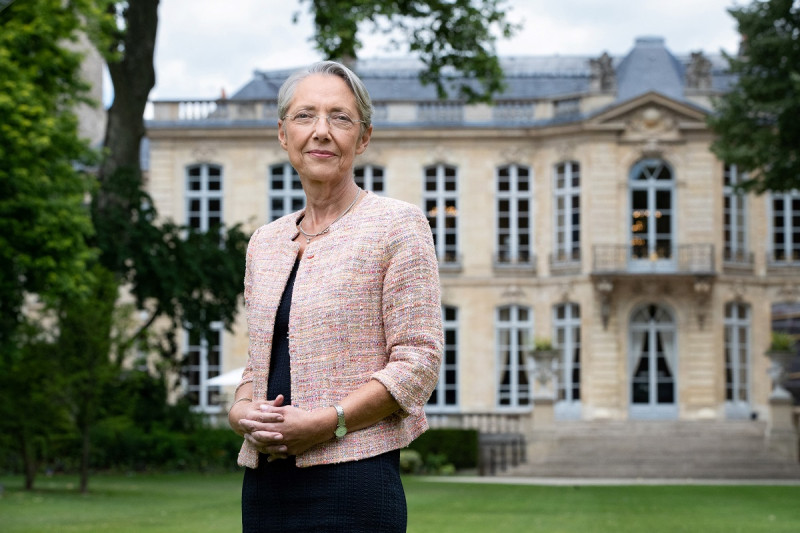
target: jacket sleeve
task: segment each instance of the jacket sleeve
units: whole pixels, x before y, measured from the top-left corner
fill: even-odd
[[[393,220],[387,238],[387,265],[382,294],[382,308],[384,329],[389,359],[386,367],[371,376],[382,383],[402,408],[401,416],[422,414],[424,406],[438,382],[443,346],[443,338],[438,267],[430,227],[422,212],[416,206],[408,206],[397,220]]]
[[[246,262],[244,278],[244,301],[246,314],[249,316],[249,308],[253,290],[252,267],[252,261],[257,240],[263,226],[255,231],[251,237],[248,244],[246,256]],[[248,359],[240,382],[236,390],[245,384],[253,381],[253,366],[251,357],[248,350]]]

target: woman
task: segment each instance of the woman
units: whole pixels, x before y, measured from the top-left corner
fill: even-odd
[[[428,428],[423,408],[438,379],[443,341],[440,310],[438,268],[428,222],[418,207],[362,191],[353,180],[354,158],[366,150],[372,133],[370,98],[359,77],[337,62],[322,62],[290,77],[278,91],[279,141],[300,177],[306,197],[306,208],[261,227],[253,234],[248,248],[245,289],[250,345],[249,360],[228,418],[233,429],[245,438],[238,462],[245,470],[242,507],[244,531],[406,531],[406,504],[399,473],[399,451]]]

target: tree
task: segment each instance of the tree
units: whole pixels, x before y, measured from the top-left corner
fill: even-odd
[[[423,84],[435,84],[440,99],[455,89],[455,95],[469,102],[491,102],[493,95],[504,90],[503,75],[494,47],[498,34],[507,39],[519,28],[505,19],[504,0],[302,0],[309,3],[316,30],[314,40],[316,48],[330,59],[338,59],[350,64],[362,47],[358,34],[363,23],[371,23],[373,31],[404,34],[404,38],[392,40],[397,47],[407,45],[410,54],[418,56],[426,68],[419,75]]]
[[[709,126],[718,136],[712,146],[712,151],[725,163],[736,164],[739,170],[749,172],[749,179],[742,184],[744,189],[758,192],[800,189],[800,70],[800,4],[795,0],[757,0],[747,6],[733,8],[728,10],[736,20],[743,42],[739,56],[727,56],[731,72],[738,78],[731,90],[715,102],[715,114],[709,117]]]
[[[85,204],[85,196],[90,190],[89,177],[75,163],[88,163],[92,156],[87,143],[79,138],[74,107],[85,99],[87,87],[78,74],[82,55],[63,46],[61,41],[71,36],[80,25],[79,12],[74,3],[57,0],[31,0],[13,4],[0,11],[0,273],[0,348],[7,350],[15,332],[22,321],[22,308],[27,294],[36,294],[47,304],[61,298],[72,298],[87,290],[88,277],[86,266],[93,256],[86,240],[92,231],[91,219]]]
[[[97,255],[87,242],[92,233],[91,217],[85,199],[92,183],[82,168],[94,159],[87,143],[79,138],[78,121],[72,109],[86,98],[87,87],[78,74],[82,55],[63,44],[74,38],[85,3],[56,0],[29,0],[0,5],[0,391],[0,433],[8,437],[5,445],[19,453],[23,460],[27,488],[33,488],[35,473],[52,436],[67,425],[62,406],[52,401],[56,391],[53,377],[58,374],[53,355],[57,321],[54,312],[64,301],[79,301],[87,298],[93,279],[87,267]]]

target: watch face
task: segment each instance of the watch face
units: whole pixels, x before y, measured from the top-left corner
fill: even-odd
[[[335,436],[340,438],[344,436],[347,432],[347,431],[346,427],[338,426],[335,431]]]

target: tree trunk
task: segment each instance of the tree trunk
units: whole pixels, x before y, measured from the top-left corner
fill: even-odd
[[[81,455],[80,476],[80,488],[79,486],[80,493],[84,494],[88,493],[89,475],[89,470],[90,448],[91,443],[90,438],[90,427],[87,425],[81,427],[82,441]]]
[[[106,152],[100,171],[101,182],[111,177],[119,169],[130,169],[140,174],[140,152],[141,140],[145,133],[144,120],[143,116],[150,92],[155,84],[155,72],[153,62],[158,21],[157,11],[159,0],[129,0],[125,15],[126,29],[121,43],[122,55],[118,62],[109,62],[108,67],[114,90],[114,101],[108,112],[108,119],[104,145]],[[109,206],[105,202],[101,202],[102,207]]]
[[[22,450],[24,470],[25,472],[25,491],[33,491],[36,473],[38,466],[36,458],[36,452],[33,443],[24,428],[22,428],[19,435],[20,441],[20,449]]]

